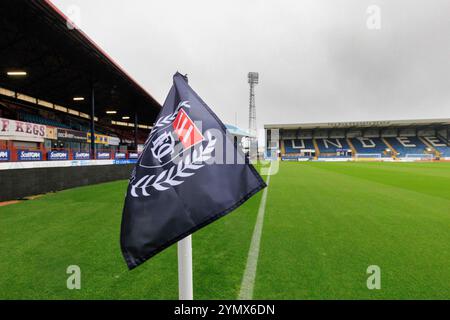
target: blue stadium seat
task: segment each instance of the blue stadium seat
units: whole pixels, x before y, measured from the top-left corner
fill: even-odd
[[[65,128],[69,129],[71,127],[61,122],[54,120],[45,118],[38,115],[28,113],[19,111],[18,113],[18,117],[20,121],[35,123],[50,126]]]
[[[388,143],[398,152],[397,157],[406,157],[407,154],[424,154],[426,150],[427,146],[417,137],[388,137],[390,138],[385,138]]]
[[[435,149],[439,152],[442,157],[450,157],[450,148],[445,140],[440,137],[432,136],[423,138]]]
[[[287,154],[299,153],[303,149],[315,149],[314,146],[312,139],[292,139],[290,140],[284,140],[285,152]]]
[[[337,152],[343,150],[349,150],[351,149],[347,142],[346,138],[317,138],[319,139],[315,139],[319,149],[320,153],[320,157],[337,157]],[[338,156],[341,157],[351,157],[350,155],[348,156]]]
[[[358,154],[381,154],[382,157],[389,157],[391,156],[385,154],[385,152],[388,147],[383,141],[381,138],[368,138],[363,137],[359,138],[351,138],[351,142],[353,145],[355,149]]]

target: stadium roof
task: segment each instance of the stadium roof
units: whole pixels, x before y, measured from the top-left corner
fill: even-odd
[[[376,128],[399,127],[427,127],[431,126],[435,127],[446,126],[450,125],[450,119],[425,119],[423,120],[394,120],[372,121],[363,121],[341,122],[313,123],[282,124],[268,124],[264,125],[264,129],[302,129],[306,130],[317,129],[340,129],[363,128]]]
[[[47,0],[43,1],[35,0],[5,0],[0,2],[0,28],[2,32],[0,39],[0,87],[71,108],[84,113],[90,113],[90,95],[93,82],[95,88],[96,116],[103,117],[108,109],[118,111],[111,120],[120,120],[122,116],[130,116],[133,120],[134,112],[138,113],[139,123],[149,124],[153,123],[161,107],[159,103],[85,34],[77,28],[52,4]],[[8,76],[7,73],[13,71],[25,71],[27,76]],[[74,101],[74,97],[83,97],[85,101]]]
[[[235,126],[229,124],[225,124],[226,129],[233,135],[238,136],[247,137],[251,136],[248,133],[241,129]]]

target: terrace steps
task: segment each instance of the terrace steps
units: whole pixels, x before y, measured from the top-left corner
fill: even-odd
[[[397,160],[399,158],[397,157],[398,153],[392,145],[383,137],[381,138],[384,143],[388,146],[388,148],[392,151],[393,159]]]
[[[352,158],[355,158],[357,151],[356,153],[356,149],[352,143],[350,138],[347,138],[346,140],[352,151]]]
[[[281,149],[281,153],[283,156],[286,152],[285,151],[285,144],[284,140],[281,140],[281,144],[280,149]]]
[[[320,154],[320,150],[317,143],[316,139],[313,139],[313,142],[315,150],[315,160],[317,160],[319,158]]]
[[[436,148],[435,148],[425,139],[422,137],[418,137],[420,141],[426,145],[426,146],[432,150],[435,155],[435,156],[439,156],[440,158],[441,154]]]

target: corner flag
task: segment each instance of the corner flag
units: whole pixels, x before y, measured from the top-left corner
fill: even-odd
[[[121,246],[123,255],[129,268],[133,269],[161,251],[235,209],[264,187],[265,183],[251,164],[247,163],[244,155],[226,135],[226,128],[220,120],[192,89],[183,75],[176,73],[173,78],[173,85],[150,134],[130,179],[124,206],[121,230]]]

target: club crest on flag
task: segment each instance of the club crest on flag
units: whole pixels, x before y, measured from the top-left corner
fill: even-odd
[[[155,158],[160,162],[162,162],[162,158],[167,155],[173,153],[175,144],[175,141],[171,132],[164,132],[163,134],[159,135],[157,139],[153,140],[152,143],[151,151],[153,155],[154,159]]]
[[[185,110],[190,108],[189,101],[182,101],[178,105],[174,112],[168,115],[160,117],[156,122],[154,128],[144,146],[144,150],[138,162],[138,166],[146,169],[146,174],[138,180],[136,177],[136,170],[134,170],[130,181],[132,184],[131,193],[132,197],[151,196],[151,189],[158,191],[163,191],[180,184],[184,182],[184,179],[195,174],[194,171],[199,169],[205,165],[204,162],[211,158],[216,142],[209,133],[206,139],[195,123],[189,116]],[[201,143],[206,141],[206,147]],[[159,168],[165,168],[162,172]],[[151,152],[146,152],[148,148]]]

